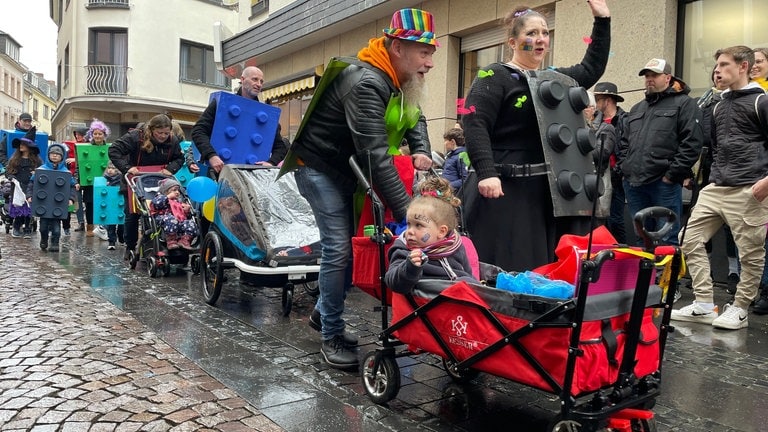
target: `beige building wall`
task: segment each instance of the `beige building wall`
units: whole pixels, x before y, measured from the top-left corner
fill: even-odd
[[[504,16],[521,2],[510,0],[433,0],[413,4],[433,13],[441,46],[434,56],[435,67],[427,76],[430,99],[423,104],[423,111],[428,120],[430,140],[434,149],[443,151],[442,134],[455,123],[460,72],[459,63],[462,37],[499,26]],[[643,81],[637,74],[648,59],[661,56],[674,64],[677,5],[673,0],[651,0],[641,3],[631,0],[611,0],[609,4],[612,18],[612,38],[611,53],[605,74],[600,81],[614,81],[621,91],[637,90],[626,95],[623,105],[627,110],[643,96]],[[380,36],[382,29],[389,25],[388,16],[373,22],[340,32],[337,36],[321,41],[300,52],[284,56],[279,60],[258,65],[264,70],[267,82],[325,64],[332,56],[353,55],[371,38]],[[530,7],[554,6],[555,12],[553,64],[557,66],[569,66],[581,61],[587,47],[583,37],[590,36],[593,19],[589,5],[583,0],[560,0],[556,1],[526,1]],[[276,3],[271,3],[270,8],[274,12]]]

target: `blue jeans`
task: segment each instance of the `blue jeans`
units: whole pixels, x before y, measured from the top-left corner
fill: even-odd
[[[628,181],[624,180],[624,188],[630,214],[633,221],[636,213],[645,208],[655,206],[659,206],[667,208],[673,211],[677,215],[677,219],[669,233],[661,240],[661,244],[678,245],[678,234],[680,230],[680,220],[682,217],[682,186],[676,183],[672,184],[665,183],[660,179],[650,183],[638,186],[631,186]],[[664,224],[665,220],[648,220],[646,223],[646,230],[653,231],[659,230]],[[642,239],[639,232],[638,235],[638,245],[642,245]]]
[[[333,179],[321,172],[308,167],[301,167],[295,174],[296,183],[301,194],[310,204],[320,233],[321,261],[318,282],[320,294],[316,306],[321,315],[322,337],[327,340],[344,333],[345,323],[342,317],[346,296],[351,286],[352,272],[352,250],[351,241],[354,231],[353,208],[353,196],[357,183],[346,180]]]
[[[84,218],[84,213],[83,202],[82,191],[78,190],[77,190],[75,194],[76,195],[77,203],[76,217],[78,222],[80,225],[84,224],[85,219]]]
[[[39,218],[40,226],[40,232],[41,244],[48,244],[48,237],[50,232],[51,245],[55,245],[58,246],[60,238],[61,230],[61,219],[53,218]]]
[[[116,225],[115,223],[110,225],[106,225],[106,227],[108,238],[108,243],[113,244],[118,240],[122,243],[124,239],[123,224]]]

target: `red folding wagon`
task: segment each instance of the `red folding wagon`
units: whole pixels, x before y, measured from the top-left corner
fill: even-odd
[[[488,285],[425,279],[409,294],[394,293],[386,288],[382,276],[386,268],[386,252],[393,238],[383,230],[383,207],[358,167],[358,177],[368,190],[374,209],[376,232],[373,236],[354,238],[353,282],[381,301],[382,330],[379,336],[381,346],[363,356],[361,373],[364,389],[372,401],[383,404],[396,397],[400,387],[400,374],[397,358],[418,353],[439,355],[449,376],[457,382],[472,380],[482,371],[559,396],[561,403],[560,412],[552,422],[551,431],[656,431],[651,409],[660,393],[662,361],[678,274],[683,265],[682,253],[677,247],[655,246],[674,224],[677,215],[665,208],[655,207],[643,210],[635,216],[635,226],[647,242],[644,249],[607,244],[591,245],[591,237],[585,246],[571,245],[573,262],[564,267],[574,272],[565,279],[577,286],[575,297],[568,299],[558,299],[511,292],[494,287],[493,266],[481,265],[486,271],[479,279],[489,279]],[[656,266],[662,261],[667,262],[664,284],[670,288],[666,296],[660,286],[654,284]],[[659,232],[646,232],[643,228],[648,218],[667,220]]]

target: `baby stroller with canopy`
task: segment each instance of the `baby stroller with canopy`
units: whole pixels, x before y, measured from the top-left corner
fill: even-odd
[[[258,286],[283,287],[282,298],[283,316],[287,316],[291,312],[295,284],[302,284],[310,294],[315,294],[309,283],[318,280],[320,254],[319,231],[309,204],[299,193],[292,172],[278,178],[279,168],[248,165],[226,165],[219,174],[217,193],[212,217],[213,221],[202,243],[201,256],[203,294],[207,303],[214,305],[221,294],[225,270],[235,268],[248,276],[250,282]]]
[[[548,431],[593,432],[601,430],[652,432],[657,427],[651,411],[661,387],[661,367],[677,276],[682,266],[682,253],[675,247],[656,247],[657,242],[670,230],[677,216],[667,209],[658,207],[644,210],[635,217],[636,228],[646,236],[645,250],[609,244],[592,245],[592,236],[585,244],[563,244],[563,255],[574,259],[550,270],[564,274],[576,286],[575,295],[559,299],[495,288],[497,270],[480,262],[478,280],[487,280],[487,285],[424,279],[408,294],[390,292],[380,276],[386,271],[386,252],[392,240],[383,225],[383,207],[353,158],[351,164],[373,203],[376,226],[373,236],[353,239],[353,282],[381,300],[381,346],[363,356],[361,374],[364,390],[372,401],[383,404],[397,396],[401,382],[398,358],[424,352],[440,356],[447,373],[456,382],[466,382],[485,372],[556,395],[560,400],[560,411],[552,421]],[[652,284],[656,262],[663,258],[669,262],[662,278],[670,289],[665,298],[661,287]],[[645,220],[651,218],[667,220],[661,231],[650,233],[643,230]],[[371,266],[377,269],[377,274],[370,275]]]
[[[147,271],[150,277],[156,277],[161,273],[165,276],[169,276],[172,265],[185,266],[191,260],[191,268],[196,275],[199,271],[199,256],[196,252],[181,248],[168,249],[165,234],[151,213],[150,207],[152,200],[159,191],[161,181],[172,177],[159,173],[144,173],[133,176],[126,176],[131,211],[140,214],[139,225],[140,239],[136,251],[129,251],[129,265],[131,269],[135,269],[138,262],[142,261],[146,266]],[[183,188],[181,191],[182,201],[192,205]],[[199,247],[200,237],[199,232],[192,242],[192,246]],[[198,215],[193,211],[192,217],[198,228],[200,225]]]

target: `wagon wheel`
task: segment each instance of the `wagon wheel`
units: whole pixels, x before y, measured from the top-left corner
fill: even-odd
[[[147,269],[148,273],[151,278],[154,278],[158,276],[158,263],[155,257],[151,256],[147,258]]]
[[[203,294],[205,301],[211,305],[215,304],[221,292],[224,277],[223,272],[223,249],[220,237],[215,232],[211,231],[206,234],[201,251],[201,262]]]
[[[385,404],[394,398],[397,394],[400,388],[400,372],[394,356],[389,355],[375,351],[372,351],[367,353],[363,359],[361,374],[363,385],[366,393],[373,402],[379,404]],[[378,368],[374,374],[374,366],[378,358]]]
[[[608,429],[597,425],[595,421],[579,421],[572,419],[563,420],[561,415],[558,414],[550,424],[547,430],[554,432],[608,432]]]
[[[642,419],[632,420],[631,424],[632,426],[631,428],[632,432],[657,432],[658,430],[655,418],[649,419]]]
[[[289,282],[283,287],[282,298],[283,316],[285,317],[289,316],[292,308],[293,301],[294,287],[294,283]]]
[[[480,372],[474,369],[466,369],[461,371],[454,369],[456,363],[449,359],[443,358],[442,360],[443,366],[446,371],[452,380],[458,383],[466,383],[474,379],[478,376]]]

